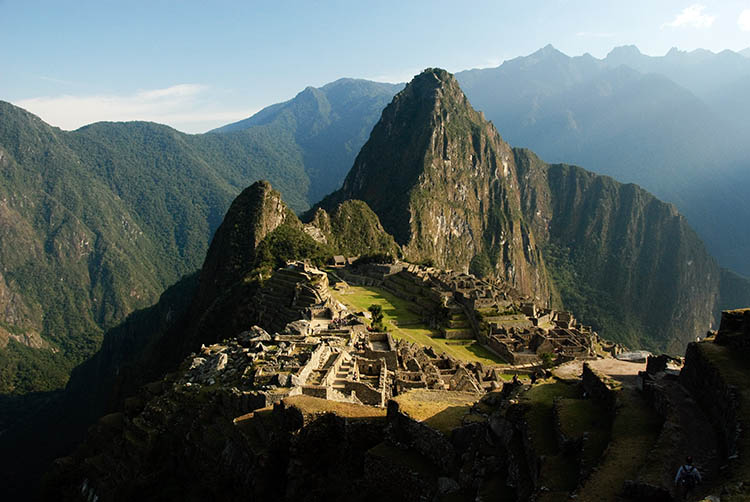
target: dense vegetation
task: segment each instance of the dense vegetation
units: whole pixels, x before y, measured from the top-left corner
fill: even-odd
[[[348,200],[336,205],[330,214],[319,207],[312,215],[309,213],[302,218],[309,218],[311,224],[320,229],[327,242],[340,254],[349,257],[364,254],[370,256],[374,254],[381,256],[400,257],[401,252],[393,237],[385,231],[378,217],[365,202],[358,200]]]
[[[260,178],[271,180],[295,211],[304,210],[316,199],[339,184],[381,110],[399,86],[344,79],[318,89],[308,88],[289,102],[270,107],[248,120],[225,127],[220,134],[188,135],[154,123],[96,123],[72,132],[59,131],[15,106],[0,102],[0,282],[0,358],[3,370],[0,393],[20,393],[61,388],[72,368],[99,348],[104,331],[120,322],[131,311],[152,304],[164,288],[201,266],[211,237],[233,198],[246,186]],[[45,349],[30,349],[7,335],[34,337]]]

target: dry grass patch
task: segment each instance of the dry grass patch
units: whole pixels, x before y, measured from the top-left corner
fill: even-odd
[[[320,398],[302,395],[288,397],[283,399],[283,403],[289,407],[294,407],[300,410],[305,415],[332,413],[342,417],[351,418],[385,418],[387,409],[378,407],[349,403],[332,401]]]
[[[417,421],[421,422],[430,427],[446,434],[464,423],[464,419],[470,416],[472,405],[477,402],[480,396],[472,393],[448,391],[417,389],[393,398],[399,405],[399,409],[405,414]],[[481,416],[477,415],[477,419]]]

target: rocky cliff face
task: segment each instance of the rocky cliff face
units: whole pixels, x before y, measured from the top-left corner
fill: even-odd
[[[708,329],[718,297],[720,270],[695,233],[673,206],[660,201],[636,185],[619,183],[608,177],[593,174],[577,167],[564,165],[547,165],[529,150],[515,149],[514,153],[519,172],[523,213],[538,241],[543,243],[548,265],[564,305],[611,336],[629,345],[664,348],[673,353],[681,353],[686,344]]]
[[[541,254],[520,210],[520,200],[513,153],[491,124],[472,108],[452,75],[441,69],[428,69],[414,79],[388,106],[356,160],[341,189],[322,201],[320,205],[327,209],[346,199],[360,199],[367,203],[379,217],[385,229],[402,245],[405,256],[412,261],[431,260],[440,267],[468,271],[472,262],[485,264],[488,275],[503,279],[522,291],[544,302],[549,296],[549,286]]]

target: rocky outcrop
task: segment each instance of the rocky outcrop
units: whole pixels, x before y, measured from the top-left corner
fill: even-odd
[[[512,151],[489,122],[473,109],[451,74],[441,69],[428,69],[416,77],[388,106],[356,160],[341,189],[322,201],[319,206],[330,210],[338,203],[348,199],[360,199],[367,203],[379,217],[384,227],[403,248],[405,256],[412,261],[432,260],[439,267],[468,271],[472,262],[487,264],[485,268],[488,275],[503,279],[521,291],[545,302],[550,294],[543,259],[532,234],[521,213],[518,183]]]
[[[218,296],[219,292],[225,289],[247,273],[256,260],[256,249],[263,239],[279,226],[285,223],[295,226],[301,227],[301,223],[283,201],[280,193],[272,189],[270,182],[258,181],[243,191],[233,202],[212,241],[201,269],[200,294],[209,300]]]

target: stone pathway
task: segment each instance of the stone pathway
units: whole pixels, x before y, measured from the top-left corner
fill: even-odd
[[[646,369],[646,363],[637,363],[622,361],[612,358],[606,358],[586,361],[591,367],[622,383],[626,387],[636,387],[638,372]],[[565,380],[575,380],[580,379],[583,369],[584,361],[576,360],[561,365],[553,370],[553,374],[559,378]]]

